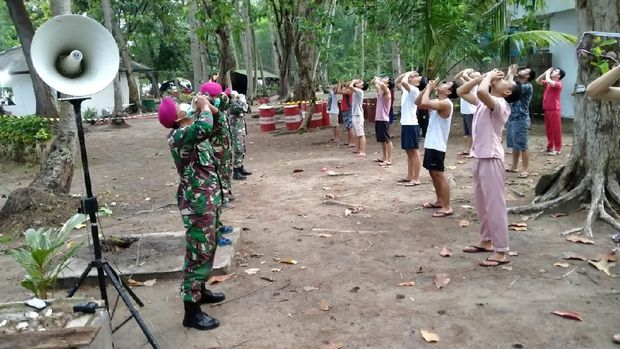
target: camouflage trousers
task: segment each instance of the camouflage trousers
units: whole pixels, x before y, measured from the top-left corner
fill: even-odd
[[[221,180],[222,190],[225,195],[230,191],[232,187],[233,165],[233,153],[231,147],[223,147],[222,149],[215,152],[216,162],[219,175]]]
[[[238,116],[231,116],[231,122],[232,144],[234,157],[233,164],[233,168],[239,168],[243,166],[243,162],[245,155],[246,138],[246,134],[245,119],[243,115]]]
[[[182,215],[183,221],[186,231],[185,235],[186,243],[186,249],[183,272],[183,279],[181,287],[182,298],[184,302],[199,302],[201,298],[201,288],[207,280],[211,273],[217,246],[216,241],[216,223],[219,219],[219,214],[217,210],[203,215]]]

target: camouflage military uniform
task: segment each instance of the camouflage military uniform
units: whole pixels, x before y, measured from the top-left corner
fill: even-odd
[[[222,196],[219,179],[214,163],[213,150],[208,140],[212,135],[213,129],[213,116],[209,113],[202,113],[201,117],[189,126],[173,130],[167,138],[180,179],[177,195],[178,204],[186,231],[186,252],[184,264],[182,287],[182,296],[184,302],[198,302],[201,298],[201,287],[210,275],[216,250],[216,221],[219,220],[218,213],[218,208],[221,204]]]
[[[215,105],[219,111],[214,120],[214,128],[212,141],[211,143],[215,151],[216,162],[219,174],[220,174],[224,193],[228,193],[231,189],[232,185],[233,163],[233,155],[231,145],[231,141],[232,137],[227,113],[226,112],[228,108],[228,99],[224,94],[215,100]]]
[[[245,148],[246,126],[244,112],[245,114],[245,104],[238,98],[231,101],[230,112],[230,118],[232,138],[232,144],[234,156],[233,168],[242,168],[245,154]]]

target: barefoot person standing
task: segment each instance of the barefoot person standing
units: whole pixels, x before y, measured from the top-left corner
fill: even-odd
[[[349,88],[353,91],[352,96],[352,104],[351,109],[353,129],[356,137],[356,148],[358,156],[362,157],[366,157],[366,139],[364,129],[364,117],[362,105],[364,97],[364,91],[368,88],[368,84],[359,79],[355,79],[349,84]]]
[[[392,154],[393,146],[389,132],[389,115],[392,96],[391,90],[393,89],[394,83],[391,79],[376,77],[370,82],[374,84],[377,91],[377,102],[375,116],[375,130],[377,142],[381,143],[382,151],[382,159],[378,159],[374,161],[380,162],[380,166],[384,167],[392,165]]]

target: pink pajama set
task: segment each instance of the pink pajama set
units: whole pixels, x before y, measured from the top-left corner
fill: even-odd
[[[491,241],[497,252],[505,252],[509,250],[508,226],[505,185],[504,149],[502,143],[502,132],[510,114],[510,108],[507,102],[502,98],[493,97],[495,101],[495,106],[492,111],[484,103],[480,102],[474,115],[472,130],[473,143],[471,153],[474,158],[473,167],[474,191],[475,204],[481,227],[481,241]]]

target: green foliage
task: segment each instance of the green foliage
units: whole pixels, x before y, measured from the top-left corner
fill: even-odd
[[[83,118],[87,120],[94,119],[97,115],[97,113],[96,108],[90,107],[88,107],[83,113]]]
[[[604,59],[604,53],[605,55],[604,47],[615,45],[618,41],[614,39],[607,39],[602,41],[601,37],[597,36],[593,41],[593,45],[591,49],[593,55],[595,59],[591,64],[599,69],[602,75],[606,73],[610,70],[609,61]]]
[[[4,5],[0,5],[0,52],[20,45],[16,30],[10,17],[7,6],[3,4]]]
[[[37,298],[47,299],[51,290],[53,290],[58,275],[68,266],[70,258],[74,256],[83,244],[83,242],[78,243],[69,239],[69,235],[74,228],[86,220],[86,216],[82,214],[77,214],[72,217],[59,229],[42,228],[36,229],[29,229],[24,233],[25,239],[25,247],[11,250],[10,253],[25,270],[27,274],[21,284],[25,288],[33,292]]]
[[[48,120],[35,115],[23,117],[0,116],[0,148],[10,149],[12,158],[17,159],[21,158],[26,148],[33,147],[39,143],[43,143],[51,139],[51,132]]]

